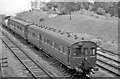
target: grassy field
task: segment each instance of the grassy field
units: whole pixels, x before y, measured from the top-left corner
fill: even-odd
[[[71,15],[72,19],[71,21],[70,19],[70,15],[59,15],[55,17],[49,18],[47,14],[41,11],[34,11],[32,12],[26,12],[18,15],[17,17],[19,17],[24,19],[29,20],[35,23],[39,24],[43,24],[48,26],[52,26],[65,30],[71,31],[77,33],[83,34],[84,33],[86,34],[95,36],[97,38],[101,38],[102,40],[102,44],[101,46],[106,49],[112,51],[116,52],[117,54],[118,50],[118,20],[114,20],[102,18],[98,18],[90,16],[88,16],[80,14],[73,14]],[[41,18],[41,17],[45,19],[46,20],[41,22],[39,19]]]

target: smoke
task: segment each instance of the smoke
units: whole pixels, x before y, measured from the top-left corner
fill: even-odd
[[[17,12],[18,13],[24,11],[30,10],[31,8],[30,0],[0,0],[0,14],[12,15],[15,16]]]

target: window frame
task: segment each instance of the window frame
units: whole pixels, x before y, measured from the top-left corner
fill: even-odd
[[[80,57],[84,55],[82,54],[84,54],[82,50],[84,49],[81,47],[78,48],[73,48],[74,51],[73,54],[74,57]],[[81,50],[80,54],[78,54],[77,50]]]

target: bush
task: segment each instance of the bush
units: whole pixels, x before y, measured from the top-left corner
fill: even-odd
[[[98,8],[96,12],[98,15],[105,15],[105,10],[102,8]]]
[[[111,18],[111,14],[107,13],[104,15],[109,18],[110,16]]]

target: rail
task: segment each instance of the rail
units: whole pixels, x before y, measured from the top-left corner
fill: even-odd
[[[52,79],[53,79],[53,75],[48,71],[43,68],[33,59],[27,54],[26,53],[25,51],[20,48],[22,47],[20,47],[13,41],[9,38],[8,38],[6,34],[3,33],[5,32],[2,32],[4,36],[2,37],[1,37],[3,42],[10,50],[18,59],[25,67],[31,74],[34,78],[43,77],[48,77]]]
[[[117,56],[112,56],[104,53],[100,51],[98,51],[97,54],[97,65],[101,68],[108,71],[109,72],[118,77],[120,76],[120,72],[119,74],[120,70],[119,72],[120,68],[120,61],[118,59],[120,58],[116,55]]]

